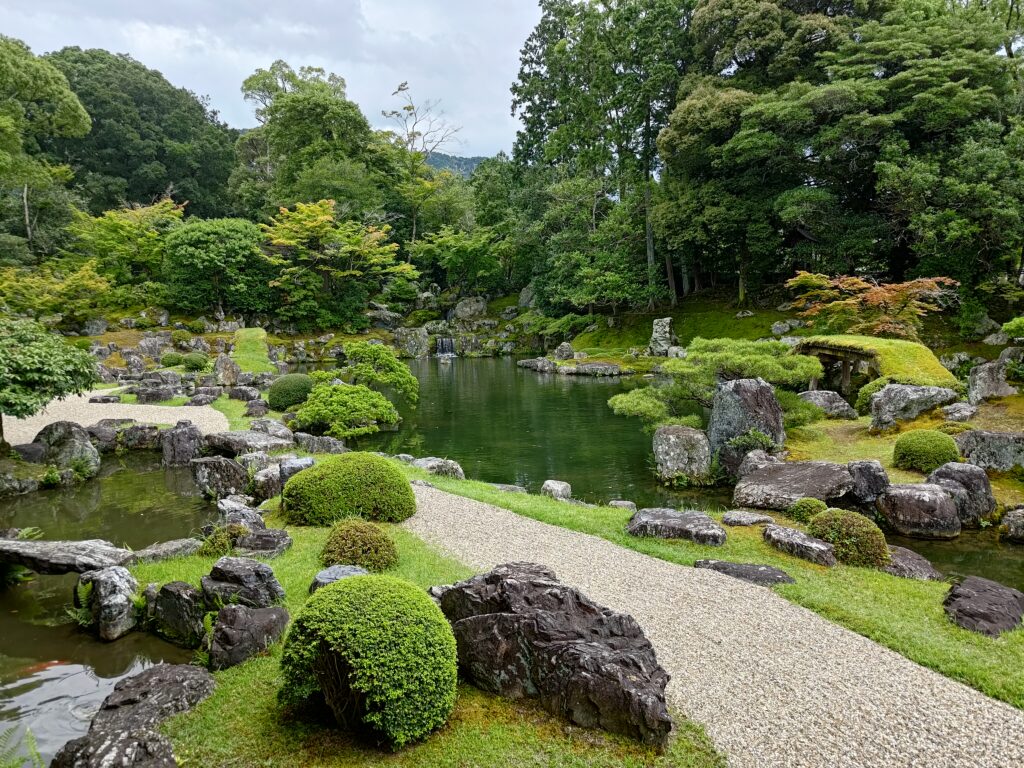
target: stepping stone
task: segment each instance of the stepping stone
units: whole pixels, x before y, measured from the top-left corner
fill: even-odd
[[[886,573],[903,578],[922,580],[942,580],[943,576],[926,558],[913,551],[903,547],[889,545],[890,563],[881,569]]]
[[[715,560],[699,560],[694,563],[694,568],[708,569],[761,586],[772,586],[778,584],[795,583],[795,580],[784,571],[767,565],[739,563]]]
[[[121,397],[117,395],[98,395],[90,398],[88,402],[96,404],[104,404],[121,403]]]
[[[774,518],[766,514],[753,512],[742,510],[732,510],[725,513],[722,518],[723,524],[731,526],[751,526],[761,524],[770,524],[775,522]]]
[[[763,537],[766,542],[777,549],[792,555],[824,566],[831,567],[837,564],[833,545],[795,529],[772,524],[766,526],[763,531]]]
[[[979,577],[971,576],[951,588],[943,604],[947,614],[958,626],[993,637],[1012,630],[1020,626],[1024,617],[1024,593],[993,581]]]
[[[727,536],[725,529],[705,513],[693,510],[687,511],[678,511],[666,508],[644,508],[634,514],[627,525],[627,533],[636,536],[650,536],[664,538],[678,538],[687,539],[703,544],[719,546],[725,543]]]
[[[626,509],[634,512],[638,509],[634,502],[626,500],[620,500],[616,499],[608,502],[607,506],[614,508]]]

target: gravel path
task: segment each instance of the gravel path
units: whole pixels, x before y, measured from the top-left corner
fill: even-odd
[[[112,418],[132,418],[142,422],[174,425],[178,420],[191,420],[204,434],[229,430],[229,424],[226,416],[209,406],[164,406],[110,403],[106,404],[89,404],[88,400],[91,394],[104,394],[110,391],[100,390],[94,393],[51,401],[44,410],[26,419],[12,419],[4,416],[3,426],[5,438],[12,445],[31,442],[37,433],[48,424],[59,421],[71,421],[84,426],[90,426],[103,419]]]
[[[718,748],[727,753],[730,766],[744,768],[1001,768],[1024,765],[1024,713],[925,668],[766,590],[711,571],[675,565],[626,549],[599,538],[544,524],[499,508],[426,487],[415,487],[419,512],[404,525],[473,569],[486,570],[505,561],[534,561],[550,566],[562,580],[609,607],[633,614],[655,646],[659,660],[673,677],[668,688],[669,706],[703,725]]]

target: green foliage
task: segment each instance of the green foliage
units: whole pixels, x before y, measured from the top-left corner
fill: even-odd
[[[321,554],[321,562],[326,567],[334,565],[354,565],[363,567],[372,572],[382,572],[392,568],[398,563],[398,553],[394,542],[385,530],[379,526],[358,518],[348,518],[340,521],[333,526]]]
[[[884,534],[874,522],[862,514],[846,510],[830,508],[817,514],[808,523],[808,534],[834,545],[837,560],[847,565],[865,567],[881,567],[889,563],[890,557]]]
[[[210,363],[209,358],[206,354],[199,352],[192,352],[184,355],[182,359],[182,364],[186,371],[197,372],[206,371]]]
[[[277,368],[269,358],[269,354],[266,329],[258,327],[239,328],[234,334],[234,346],[231,356],[243,372],[256,373],[277,373]]]
[[[805,523],[809,522],[813,517],[825,511],[828,507],[825,502],[816,498],[804,497],[791,504],[785,513],[788,517],[798,522]]]
[[[797,393],[788,390],[776,389],[775,396],[783,410],[784,428],[790,429],[808,425],[825,418],[825,413],[822,408],[799,397]]]
[[[45,764],[39,752],[35,738],[31,731],[27,730],[19,743],[18,734],[19,730],[16,726],[0,731],[0,768],[44,768]]]
[[[344,439],[378,432],[380,424],[395,425],[400,419],[395,406],[381,394],[361,385],[332,385],[328,383],[314,385],[305,402],[297,409],[292,425],[297,429]]]
[[[191,342],[193,335],[189,330],[181,329],[171,331],[171,341],[176,345],[181,346],[186,345]]]
[[[420,270],[425,272],[436,266],[443,268],[446,273],[448,285],[466,294],[483,292],[492,286],[500,268],[497,254],[491,246],[492,233],[482,228],[472,232],[457,230],[447,225],[440,230],[430,234],[410,245],[409,250]]]
[[[640,418],[646,431],[652,431],[661,426],[675,424],[700,429],[703,422],[702,418],[695,414],[674,414],[669,410],[673,404],[670,400],[662,397],[657,389],[652,387],[641,387],[616,395],[609,399],[608,404],[616,415],[629,416]]]
[[[5,306],[10,313],[38,319],[48,316],[60,316],[63,327],[76,328],[81,322],[99,316],[103,307],[108,303],[107,294],[111,287],[110,283],[97,272],[97,261],[89,260],[75,267],[65,264],[49,264],[39,268],[26,269],[12,267],[0,269],[0,306]]]
[[[230,554],[237,539],[250,533],[248,528],[239,524],[229,524],[222,526],[216,526],[204,539],[197,553],[200,557],[221,557]]]
[[[736,449],[738,454],[744,454],[751,451],[758,450],[769,452],[773,451],[776,447],[774,439],[765,433],[755,429],[751,429],[746,433],[730,439],[726,444],[730,447]]]
[[[284,412],[304,402],[309,395],[313,387],[313,381],[308,375],[296,373],[283,375],[273,381],[268,391],[268,402],[271,409],[277,411]]]
[[[344,356],[344,365],[336,372],[343,378],[357,385],[375,385],[385,387],[398,393],[412,403],[417,402],[419,383],[406,364],[398,359],[393,348],[383,344],[372,344],[368,342],[350,342],[343,345]]]
[[[893,382],[888,376],[881,376],[869,382],[860,388],[855,403],[855,408],[859,414],[864,415],[870,412],[871,398],[889,384]]]
[[[1024,317],[1018,317],[1002,325],[1002,330],[1006,335],[1012,339],[1024,338]]]
[[[385,576],[359,576],[345,579],[317,590],[296,617],[286,639],[281,664],[283,683],[278,696],[284,704],[300,707],[318,694],[322,696],[340,724],[349,729],[364,729],[396,750],[442,726],[451,714],[456,699],[457,667],[455,639],[447,620],[425,591],[408,582]]]
[[[352,452],[327,458],[289,479],[284,488],[282,510],[285,518],[290,524],[313,525],[329,525],[342,518],[359,517],[377,521],[400,522],[415,513],[415,500],[410,483],[389,460],[369,453]]]
[[[184,361],[184,355],[177,352],[171,352],[164,355],[160,358],[160,365],[163,367],[170,367],[182,365]]]
[[[911,430],[902,434],[897,438],[893,451],[893,465],[899,468],[928,473],[943,465],[960,460],[960,452],[952,436],[936,430],[923,429],[921,430]]]

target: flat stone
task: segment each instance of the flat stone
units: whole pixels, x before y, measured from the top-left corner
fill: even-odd
[[[912,420],[924,413],[940,406],[947,405],[958,400],[960,396],[952,389],[933,386],[922,386],[899,384],[889,384],[871,396],[870,406],[872,419],[871,428],[875,430],[884,430],[892,428],[899,422]]]
[[[943,407],[942,410],[944,417],[947,421],[958,422],[967,422],[976,415],[978,410],[977,406],[965,402],[961,402]]]
[[[961,525],[956,504],[946,489],[934,484],[899,484],[890,486],[877,500],[876,507],[886,523],[899,534],[916,538],[937,539],[952,539],[960,535]]]
[[[993,637],[1020,627],[1024,613],[1024,593],[994,581],[970,575],[960,583],[952,586],[943,603],[944,609],[952,621],[961,627]]]
[[[241,454],[256,452],[264,452],[268,453],[293,447],[293,440],[280,437],[276,437],[265,432],[254,430],[246,431],[232,431],[213,433],[206,436],[207,445],[211,450],[232,457]]]
[[[368,575],[369,571],[360,566],[350,565],[333,565],[318,572],[310,585],[309,592],[312,593],[321,588],[337,581],[354,576]]]
[[[198,538],[184,538],[151,545],[135,553],[136,559],[140,562],[154,562],[191,555],[198,551],[203,542]]]
[[[837,564],[833,545],[798,530],[774,524],[769,524],[763,530],[763,539],[770,545],[781,551],[817,564],[831,567]]]
[[[81,573],[130,564],[135,558],[135,552],[117,547],[105,540],[55,541],[12,539],[0,539],[0,562],[20,565],[39,574],[50,574]]]
[[[508,493],[528,493],[527,489],[522,486],[511,484],[496,483],[491,485],[496,489]]]
[[[761,586],[773,586],[777,584],[795,583],[795,580],[784,571],[767,565],[738,563],[715,560],[699,560],[694,563],[695,568],[708,569]]]
[[[761,524],[770,524],[775,522],[774,518],[768,515],[744,510],[732,510],[725,513],[722,518],[722,524],[730,526],[751,526]]]
[[[636,536],[651,536],[663,538],[681,538],[712,546],[719,546],[725,543],[727,536],[725,529],[704,512],[692,510],[686,511],[678,511],[666,508],[645,508],[637,511],[632,517],[627,525],[627,533]]]
[[[633,501],[616,499],[608,502],[607,506],[614,508],[625,509],[633,512],[637,512],[637,506]]]
[[[903,578],[922,580],[942,580],[943,576],[926,558],[911,550],[893,545],[889,545],[890,563],[882,568],[884,572]]]
[[[465,476],[463,469],[457,462],[449,459],[434,457],[427,457],[414,460],[412,466],[422,469],[431,474],[446,477],[450,477],[455,479],[464,480]]]
[[[740,507],[749,507],[784,511],[800,498],[816,498],[829,503],[838,502],[854,489],[854,479],[847,466],[823,461],[807,461],[803,462],[783,462],[767,464],[741,478],[734,489],[733,504]]]

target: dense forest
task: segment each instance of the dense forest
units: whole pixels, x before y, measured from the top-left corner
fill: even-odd
[[[275,60],[240,84],[258,127],[242,131],[224,125],[213,105],[124,54],[70,48],[38,56],[17,40],[0,37],[0,304],[13,314],[56,317],[67,330],[98,314],[156,305],[184,313],[222,312],[274,318],[300,329],[360,328],[371,299],[405,311],[432,282],[452,295],[509,295],[532,283],[538,307],[553,316],[649,308],[712,289],[728,293],[739,306],[800,270],[894,281],[941,274],[959,281],[959,316],[967,330],[992,302],[1014,304],[1023,293],[1024,102],[1017,48],[1024,29],[1017,0],[595,0],[541,0],[542,18],[522,47],[520,71],[511,88],[511,110],[522,122],[511,153],[481,160],[446,156],[458,128],[404,82],[395,90],[386,130],[378,130],[347,94],[342,75]]]

